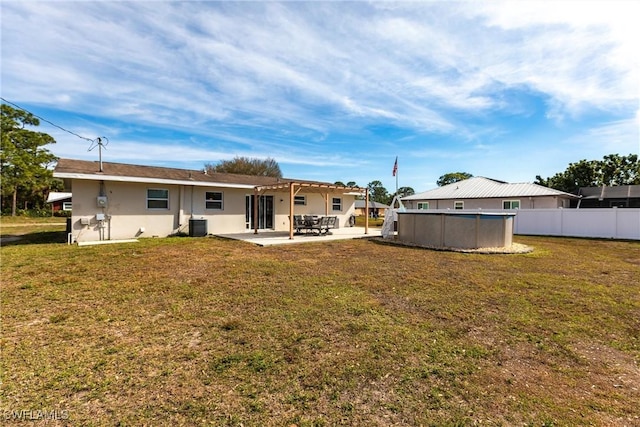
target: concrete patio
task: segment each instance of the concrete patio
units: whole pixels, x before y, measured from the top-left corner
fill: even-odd
[[[258,234],[254,234],[253,231],[244,233],[224,234],[216,234],[217,237],[246,241],[261,246],[267,246],[289,244],[312,243],[340,240],[377,237],[381,237],[381,228],[375,228],[369,227],[367,235],[364,227],[346,227],[331,230],[331,234],[321,235],[310,233],[297,234],[290,240],[288,231],[275,231],[261,230]]]

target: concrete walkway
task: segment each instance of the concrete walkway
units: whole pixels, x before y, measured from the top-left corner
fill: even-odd
[[[370,227],[366,235],[364,227],[346,227],[332,230],[331,234],[323,235],[319,235],[311,233],[307,234],[294,234],[293,240],[289,238],[289,232],[260,230],[258,234],[254,234],[253,231],[244,233],[224,234],[216,234],[217,237],[246,241],[261,246],[265,246],[319,242],[360,238],[381,237],[381,228],[374,228]]]

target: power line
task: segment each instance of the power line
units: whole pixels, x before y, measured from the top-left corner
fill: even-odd
[[[94,143],[96,139],[91,139],[80,135],[72,131],[66,129],[42,117],[37,115],[22,107],[16,104],[9,101],[2,97],[0,99],[6,103],[11,105],[30,114],[39,119],[61,130],[77,137],[84,140]]]

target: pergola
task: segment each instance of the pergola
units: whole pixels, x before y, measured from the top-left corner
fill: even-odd
[[[330,195],[335,194],[355,193],[363,195],[365,200],[365,212],[368,212],[368,189],[366,188],[344,186],[332,184],[314,182],[292,181],[288,181],[275,184],[258,186],[254,187],[254,195],[255,199],[254,208],[254,234],[258,234],[258,205],[257,200],[260,195],[266,191],[289,190],[289,239],[293,239],[294,233],[294,221],[295,207],[294,200],[299,191],[303,189],[307,193],[317,193],[322,194],[325,202],[325,215],[329,215]],[[368,214],[365,218],[365,234],[368,234]]]

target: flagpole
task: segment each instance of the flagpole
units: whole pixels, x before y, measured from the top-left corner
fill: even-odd
[[[396,156],[395,164],[394,169],[394,173],[396,180],[396,191],[395,193],[397,196],[398,192],[398,157]]]

